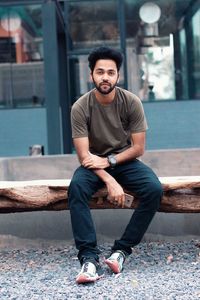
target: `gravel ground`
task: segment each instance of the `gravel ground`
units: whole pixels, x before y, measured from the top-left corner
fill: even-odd
[[[52,299],[58,300],[65,299],[95,299],[104,300],[121,299],[148,300],[152,299],[165,300],[190,300],[200,300],[200,240],[169,242],[143,242],[133,249],[133,254],[126,261],[124,269],[122,273],[117,275],[111,273],[103,263],[104,255],[108,255],[111,244],[106,242],[98,246],[102,252],[101,257],[102,266],[104,271],[104,277],[93,284],[77,285],[75,282],[75,278],[80,269],[79,263],[76,257],[77,253],[75,248],[72,244],[62,241],[30,241],[16,240],[12,242],[12,237],[6,242],[1,239],[0,246],[0,300],[29,299],[49,300]]]

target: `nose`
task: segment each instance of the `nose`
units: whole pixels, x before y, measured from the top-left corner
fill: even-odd
[[[105,72],[102,77],[103,80],[108,80],[109,77],[107,73]]]

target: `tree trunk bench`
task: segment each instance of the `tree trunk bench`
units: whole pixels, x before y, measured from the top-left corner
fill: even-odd
[[[67,192],[70,182],[70,180],[57,179],[59,180],[43,180],[21,181],[0,181],[0,213],[7,213],[44,210],[64,210],[68,209],[67,202]],[[200,213],[200,176],[181,176],[179,177],[159,177],[164,190],[164,193],[159,211],[161,212],[184,213]],[[107,191],[105,187],[94,194],[90,203],[90,207],[93,209],[112,209],[121,208],[107,201]],[[138,200],[135,195],[126,190],[126,192],[133,195],[134,199],[131,208],[135,208],[138,204]]]

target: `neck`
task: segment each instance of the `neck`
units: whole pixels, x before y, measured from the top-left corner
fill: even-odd
[[[95,90],[95,94],[96,98],[98,101],[99,102],[104,105],[109,104],[113,101],[115,96],[116,91],[115,87],[109,94],[103,94],[101,93],[97,90]]]

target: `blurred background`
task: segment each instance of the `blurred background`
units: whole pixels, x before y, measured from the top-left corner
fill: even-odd
[[[138,95],[142,99],[149,126],[147,137],[147,150],[158,149],[200,148],[200,124],[199,120],[200,106],[200,0],[157,0],[153,1],[135,0],[97,0],[47,1],[25,0],[21,1],[7,0],[0,2],[0,156],[4,157],[29,155],[29,147],[35,144],[44,146],[44,154],[58,154],[73,153],[73,148],[71,140],[70,117],[71,105],[83,94],[92,88],[87,59],[92,48],[103,45],[107,45],[123,51],[124,61],[120,74],[120,80],[119,85]]]

